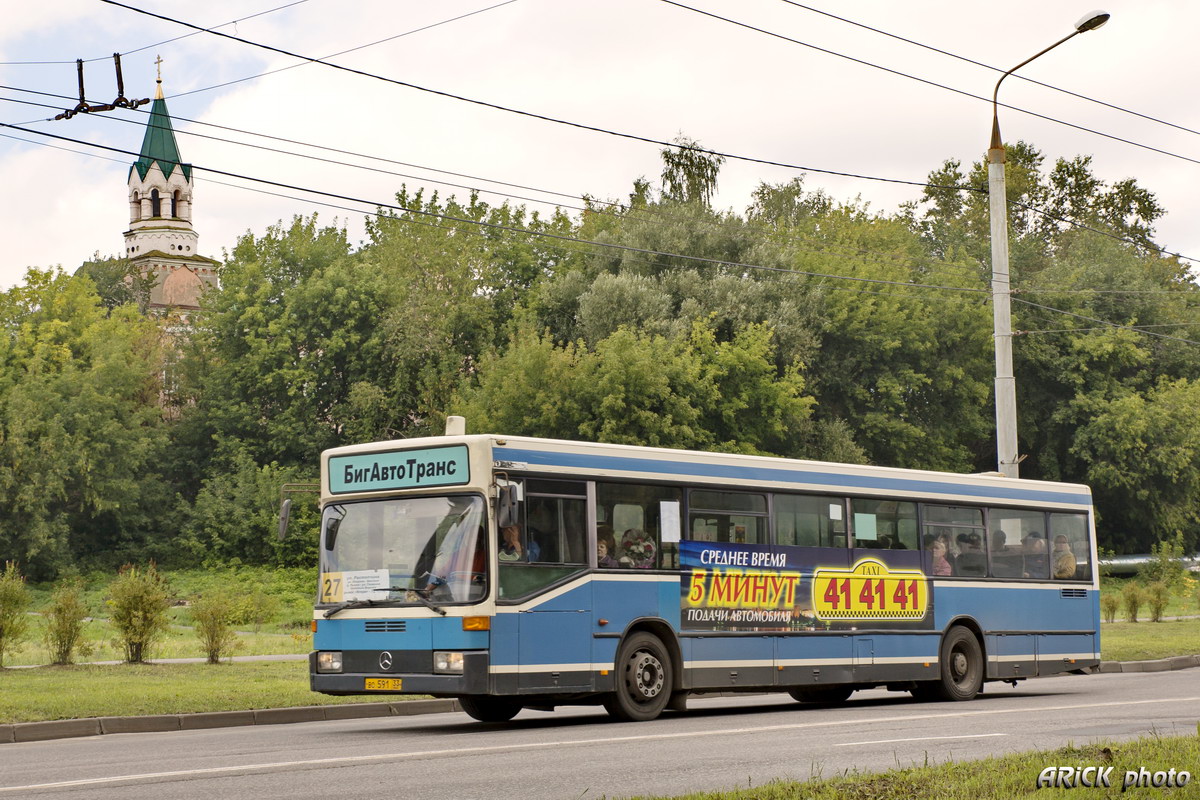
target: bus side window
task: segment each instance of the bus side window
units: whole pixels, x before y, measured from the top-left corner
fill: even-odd
[[[879,500],[864,498],[853,498],[851,502],[854,544],[855,548],[918,550],[917,523],[917,508],[915,503],[903,501]]]
[[[844,503],[842,498],[819,496],[776,494],[773,499],[773,510],[776,540],[776,544],[815,547],[845,546],[845,532]]]
[[[1092,575],[1091,568],[1087,516],[1080,514],[1051,513],[1048,539],[1052,548],[1050,554],[1052,577],[1061,580],[1091,580]]]
[[[756,493],[717,491],[692,489],[689,498],[692,537],[699,540],[741,544],[767,544],[767,504],[765,495]]]
[[[1032,537],[1042,537],[1045,529],[1045,514],[1041,512],[1007,509],[990,508],[988,514],[987,547],[990,564],[990,574],[994,577],[1017,578],[1026,576],[1024,543]]]
[[[605,509],[611,516],[611,535],[615,552],[608,554],[617,562],[614,568],[629,569],[672,568],[678,567],[678,507],[682,498],[680,489],[669,487],[597,482],[596,487],[598,509]],[[673,529],[664,536],[662,506],[675,504]],[[598,526],[597,536],[609,534],[607,529]]]

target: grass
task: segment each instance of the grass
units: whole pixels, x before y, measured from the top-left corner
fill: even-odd
[[[1152,772],[1173,769],[1193,772],[1192,780],[1184,789],[1129,788],[1137,798],[1196,797],[1200,779],[1195,775],[1200,758],[1200,736],[1188,734],[1184,736],[1152,737],[1126,742],[1114,742],[1011,755],[976,761],[899,769],[877,774],[856,774],[804,782],[774,782],[758,787],[729,791],[695,793],[681,796],[675,800],[878,800],[909,800],[913,798],[937,798],[941,800],[1011,800],[1015,798],[1114,798],[1122,796],[1122,782],[1126,771],[1144,768]],[[1039,774],[1048,766],[1112,766],[1110,789],[1073,788],[1037,788]]]
[[[1101,652],[1103,660],[1132,661],[1158,659],[1178,655],[1200,654],[1200,618],[1169,620],[1157,623],[1143,621],[1138,623],[1118,622],[1101,625]]]
[[[36,669],[0,670],[0,724],[34,721],[105,716],[153,715],[402,700],[410,696],[385,695],[378,697],[331,697],[309,691],[307,662],[242,662],[230,664],[117,665],[113,666],[84,665]]]
[[[257,655],[306,654],[312,649],[311,634],[306,630],[287,633],[238,631],[239,648],[232,655]],[[91,649],[88,654],[76,654],[75,662],[124,660],[124,650],[115,644],[116,634],[108,619],[94,619],[86,624],[84,636]],[[203,658],[205,654],[192,627],[176,624],[171,626],[163,640],[154,647],[150,655],[150,659],[185,658]],[[5,666],[43,665],[49,663],[50,657],[42,638],[42,621],[39,617],[34,623],[33,630],[20,649],[5,657]]]

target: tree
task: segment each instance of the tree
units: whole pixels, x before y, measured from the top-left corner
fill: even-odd
[[[455,406],[477,430],[641,445],[861,460],[861,455],[842,428],[812,423],[812,398],[805,395],[800,365],[791,365],[782,375],[777,372],[769,327],[752,325],[738,331],[731,342],[719,342],[711,328],[698,321],[686,335],[667,337],[622,327],[589,349],[581,343],[556,344],[551,337],[520,330],[515,333],[506,351],[484,358],[474,379],[461,388]]]
[[[0,420],[0,552],[22,559],[32,576],[46,578],[80,560],[115,558],[142,547],[160,523],[160,511],[169,495],[162,483],[152,478],[166,442],[159,396],[162,365],[162,333],[155,321],[142,317],[132,305],[105,309],[89,282],[57,273],[30,271],[24,284],[0,295]]]
[[[1200,426],[1196,426],[1196,409],[1200,407],[1200,381],[1163,381],[1145,394],[1131,394],[1094,405],[1090,421],[1080,426],[1075,437],[1074,452],[1086,463],[1085,479],[1095,487],[1109,540],[1128,550],[1150,552],[1153,543],[1183,534],[1186,549],[1197,547],[1200,518]]]
[[[660,151],[663,162],[663,169],[661,177],[664,197],[680,203],[695,203],[707,207],[715,193],[720,167],[725,161],[725,157],[705,150],[698,142],[680,134],[675,139],[676,148],[665,148]]]

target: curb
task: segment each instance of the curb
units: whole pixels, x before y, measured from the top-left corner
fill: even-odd
[[[285,724],[289,723],[442,713],[462,710],[455,699],[431,699],[392,702],[298,707],[171,715],[90,718],[7,724],[0,725],[0,744],[44,741],[53,739],[94,736],[119,733],[161,732],[255,725]]]
[[[1099,666],[1098,672],[1106,673],[1161,672],[1200,667],[1200,655],[1187,655],[1155,660],[1123,662],[1115,661],[1102,661]]]
[[[0,744],[29,742],[120,733],[160,732],[241,726],[417,715],[460,711],[461,707],[455,698],[390,702],[313,706],[171,715],[90,718],[7,724],[0,724]],[[1200,667],[1200,655],[1188,655],[1148,661],[1102,661],[1096,671],[1100,673],[1128,673],[1172,671]]]

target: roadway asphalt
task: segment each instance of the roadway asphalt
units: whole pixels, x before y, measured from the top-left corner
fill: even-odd
[[[7,724],[0,724],[0,744],[121,733],[158,732],[244,726],[442,713],[462,710],[454,699],[431,699],[324,706],[309,706],[185,714],[87,718]],[[1147,661],[1102,661],[1098,671],[1105,673],[1161,672],[1200,667],[1200,654]],[[238,661],[265,660],[301,660],[308,656],[282,655],[234,657]],[[199,663],[205,659],[161,659],[153,663]]]

